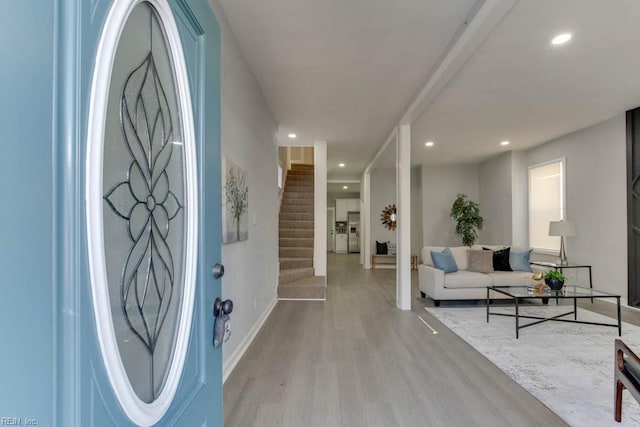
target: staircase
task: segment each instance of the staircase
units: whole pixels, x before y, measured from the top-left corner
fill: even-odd
[[[278,290],[278,297],[282,299],[326,299],[326,278],[314,276],[313,260],[314,242],[314,172],[313,165],[301,164],[292,164],[291,169],[287,175],[280,213],[279,232],[279,250],[280,266]]]

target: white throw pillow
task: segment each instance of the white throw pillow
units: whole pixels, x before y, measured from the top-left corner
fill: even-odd
[[[465,246],[459,246],[457,247],[450,247],[450,250],[453,256],[459,271],[460,270],[468,270],[468,258],[467,251],[469,248]]]
[[[426,246],[422,248],[421,252],[422,260],[423,264],[429,266],[433,267],[434,266],[431,255],[431,251],[437,252],[441,252],[446,247],[432,247]]]

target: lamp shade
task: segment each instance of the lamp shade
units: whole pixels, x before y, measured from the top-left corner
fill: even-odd
[[[568,237],[575,236],[576,232],[574,223],[570,221],[550,221],[549,226],[549,236],[561,236]]]

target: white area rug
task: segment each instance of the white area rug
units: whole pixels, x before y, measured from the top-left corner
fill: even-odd
[[[486,307],[425,307],[426,311],[435,317],[482,354],[572,426],[640,426],[640,407],[626,390],[623,396],[622,423],[615,423],[613,416],[614,394],[613,378],[614,360],[614,340],[617,336],[617,328],[559,322],[547,322],[520,330],[520,339],[515,339],[515,317],[491,316],[490,323],[486,323]],[[640,354],[640,328],[623,322],[622,329],[622,339],[633,350]],[[557,314],[568,311],[573,308],[550,306],[521,307],[521,314],[547,317],[550,312]],[[613,319],[578,308],[578,320],[615,323]],[[492,311],[513,313],[513,307],[492,307]],[[530,323],[531,319],[521,319],[521,324]]]

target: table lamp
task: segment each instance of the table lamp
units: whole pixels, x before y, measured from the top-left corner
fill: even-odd
[[[566,255],[564,242],[564,238],[574,236],[576,235],[575,226],[571,221],[562,220],[560,221],[550,221],[549,226],[549,236],[560,236],[561,240],[560,251],[560,260],[562,265],[568,264]]]

